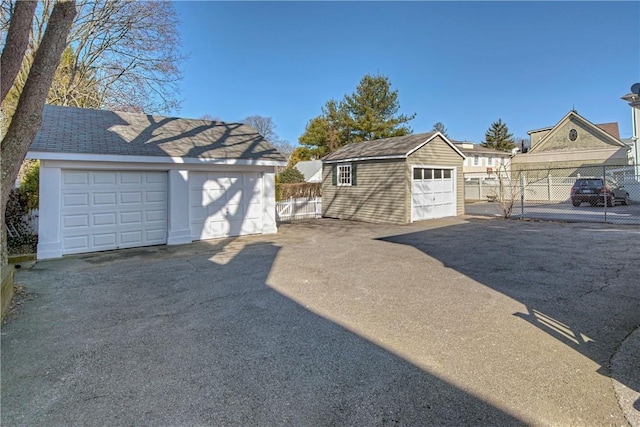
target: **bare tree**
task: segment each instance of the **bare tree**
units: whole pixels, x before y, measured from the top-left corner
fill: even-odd
[[[516,204],[525,194],[528,187],[539,182],[546,180],[550,174],[551,166],[549,165],[547,169],[534,174],[527,174],[526,170],[513,169],[504,164],[499,164],[496,170],[496,176],[498,181],[498,185],[492,195],[499,204],[503,218],[508,219],[511,215]]]
[[[219,117],[213,116],[207,113],[208,114],[203,114],[200,118],[200,119],[210,121],[221,121],[221,119]]]
[[[68,42],[71,49],[71,60],[67,65],[69,69],[64,82],[64,87],[57,85],[48,102],[59,105],[82,106],[82,102],[108,109],[131,111],[142,111],[150,113],[169,112],[179,107],[177,82],[182,78],[178,65],[183,58],[179,52],[180,39],[177,27],[178,19],[172,4],[168,2],[153,1],[107,0],[79,0],[78,13],[68,37]],[[48,21],[53,0],[42,0],[36,11],[36,18],[32,28],[32,37],[23,65],[23,70],[27,71],[33,62],[33,55],[42,41],[43,31]],[[0,26],[4,27],[8,21],[10,6],[17,1],[11,0],[0,10]],[[13,88],[15,99],[20,92],[23,82],[19,78]]]
[[[294,145],[288,142],[290,141],[284,140],[276,140],[278,141],[272,142],[272,144],[286,159],[290,159],[290,158],[296,147],[292,146]]]
[[[43,107],[56,70],[59,64],[62,53],[66,46],[66,40],[76,13],[75,0],[59,0],[54,5],[39,47],[35,53],[32,65],[7,132],[0,143],[1,175],[1,204],[0,208],[2,236],[0,262],[2,267],[7,264],[6,246],[5,211],[9,193],[17,176],[21,164],[32,141],[41,124]],[[22,13],[10,19],[9,27],[16,26],[23,26],[26,21],[30,21],[33,15]],[[10,47],[5,45],[2,55],[18,55],[23,51],[20,45]],[[13,50],[5,52],[8,48]]]
[[[271,117],[265,117],[257,115],[250,116],[242,120],[242,123],[249,125],[253,128],[268,141],[282,154],[287,158],[292,154],[295,148],[289,141],[280,139],[278,135],[275,131],[276,125]]]
[[[250,126],[253,128],[268,141],[273,143],[278,137],[275,131],[276,126],[271,117],[265,117],[257,115],[253,115],[245,118],[241,122]]]
[[[6,38],[5,47],[3,50],[0,61],[0,99],[4,100],[21,68],[22,60],[29,44],[29,36],[37,3],[36,1],[21,1],[15,5],[14,13],[14,25],[9,26]]]

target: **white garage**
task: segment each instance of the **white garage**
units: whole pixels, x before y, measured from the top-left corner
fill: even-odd
[[[45,106],[42,125],[26,157],[40,160],[40,201],[38,259],[53,258],[69,254],[166,244],[181,244],[199,240],[241,235],[275,233],[275,167],[287,165],[284,158],[252,128],[242,124],[150,116],[138,114],[53,106]]]
[[[63,254],[78,253],[163,244],[167,241],[167,172],[117,171],[86,171],[62,170],[61,200],[61,240]]]
[[[217,238],[238,235],[259,233],[263,226],[262,211],[262,186],[260,174],[252,173],[194,172],[190,175],[189,182],[190,221],[192,239],[196,240]]]
[[[413,168],[411,191],[412,191],[412,221],[440,218],[456,215],[455,184],[455,169],[451,168],[435,167],[414,167]]]

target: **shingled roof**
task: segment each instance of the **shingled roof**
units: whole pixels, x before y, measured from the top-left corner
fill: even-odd
[[[42,125],[29,149],[33,157],[39,157],[33,153],[63,153],[105,155],[143,156],[179,158],[191,158],[203,160],[235,160],[285,162],[285,158],[267,141],[251,127],[245,124],[217,122],[206,120],[156,116],[142,114],[45,105]]]
[[[451,141],[455,146],[467,156],[475,154],[493,154],[497,155],[510,156],[511,153],[487,147],[481,146],[483,145],[465,141]],[[469,144],[473,144],[471,148],[465,147]]]
[[[438,132],[423,133],[361,142],[348,144],[325,157],[323,161],[329,163],[341,161],[347,161],[371,159],[382,159],[405,158],[423,145],[429,142]],[[444,139],[450,146],[464,158],[464,154],[452,144]]]

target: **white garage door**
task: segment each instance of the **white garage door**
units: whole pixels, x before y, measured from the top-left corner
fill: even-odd
[[[413,169],[412,186],[412,221],[417,221],[422,220],[456,215],[455,201],[454,172],[452,169],[440,168],[424,168],[416,167]]]
[[[190,203],[190,220],[192,239],[199,240],[258,233],[262,233],[262,179],[260,173],[240,173],[218,172],[214,173],[196,172],[190,172],[189,177]]]
[[[166,244],[167,234],[167,172],[109,171],[62,171],[61,220],[62,249],[64,254],[79,253],[162,244]]]

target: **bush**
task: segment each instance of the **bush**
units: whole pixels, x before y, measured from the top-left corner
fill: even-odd
[[[299,170],[294,167],[288,167],[278,175],[278,182],[283,184],[300,183],[304,183],[305,181],[304,176]]]
[[[28,211],[39,207],[39,162],[35,161],[25,174],[20,186],[20,192],[26,199],[26,210]]]
[[[304,183],[284,184],[278,184],[276,187],[276,201],[285,200],[292,198],[304,198],[321,197],[322,183],[310,183],[302,182]]]

